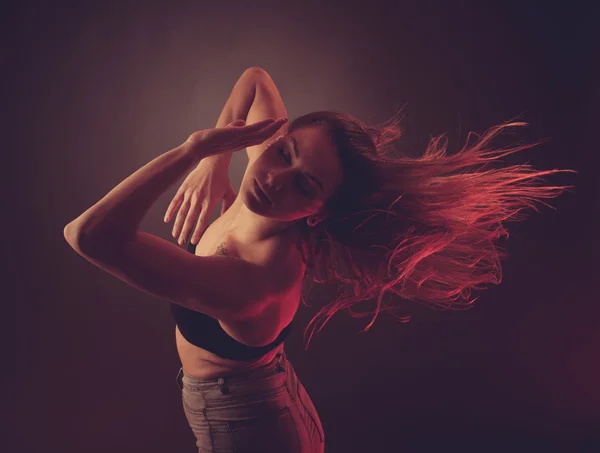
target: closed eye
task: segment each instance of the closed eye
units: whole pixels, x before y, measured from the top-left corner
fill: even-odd
[[[280,152],[280,154],[284,161],[288,163],[289,165],[291,162],[291,158],[289,154],[283,149],[281,149]]]
[[[299,177],[297,180],[296,178],[296,185],[298,189],[302,194],[304,196],[308,198],[312,198],[312,194],[309,190],[305,188],[303,184],[301,182]],[[284,161],[288,164],[291,164],[291,158],[289,154],[283,149],[280,150],[280,155]]]

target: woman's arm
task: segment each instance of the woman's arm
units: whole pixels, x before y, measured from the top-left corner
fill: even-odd
[[[247,124],[252,124],[270,118],[288,118],[288,114],[282,98],[273,80],[265,70],[258,67],[249,68],[254,75],[255,83],[255,94],[253,102],[249,110],[246,120]],[[257,145],[248,147],[247,152],[249,160],[249,164],[252,164],[262,153],[266,149],[268,141]],[[275,137],[285,132],[289,123],[285,123],[280,130],[274,134]]]
[[[117,247],[133,240],[144,216],[157,199],[173,184],[201,160],[199,154],[185,143],[152,160],[120,183],[110,191],[100,200],[71,222],[65,227],[64,234],[66,239],[78,253],[89,253],[91,248],[102,249]]]
[[[241,119],[245,120],[247,124],[252,124],[268,118],[275,118],[288,117],[286,108],[279,92],[273,80],[265,70],[259,67],[251,67],[246,69],[236,83],[218,119],[216,127],[222,127],[236,120]],[[246,148],[250,164],[263,152],[266,147],[266,142],[255,146]],[[231,152],[208,158],[213,162],[223,163],[228,166],[231,158]],[[287,127],[287,123],[274,135],[278,135]]]
[[[215,128],[195,132],[181,145],[157,157],[132,174],[114,188],[98,202],[65,227],[65,236],[69,242],[74,241],[82,250],[86,245],[103,253],[106,246],[117,247],[134,239],[143,217],[158,198],[162,194],[185,173],[202,159],[222,153],[243,149],[245,145],[261,143],[273,135],[288,120],[285,118],[267,120],[249,125],[233,127],[235,123],[223,128]]]
[[[232,153],[226,153],[204,159],[185,179],[172,199],[165,213],[165,222],[169,223],[174,217],[172,236],[181,244],[185,243],[190,236],[193,244],[197,244],[209,224],[209,218],[216,205],[222,200],[221,215],[234,203],[235,191],[228,178],[228,169]],[[235,85],[221,113],[216,127],[222,127],[236,120],[242,119],[251,124],[270,118],[287,117],[287,112],[277,88],[268,73],[259,67],[251,67],[244,72]],[[268,142],[246,148],[250,165],[265,150]],[[285,130],[286,124],[275,134],[278,135]]]
[[[95,265],[137,288],[183,306],[223,320],[233,320],[255,315],[267,306],[272,297],[288,287],[294,280],[293,275],[281,266],[282,258],[274,256],[260,263],[252,263],[237,258],[219,257],[197,257],[160,238],[137,230],[144,215],[160,195],[202,158],[220,152],[243,149],[245,144],[261,143],[281,127],[285,119],[274,121],[265,121],[248,126],[229,127],[196,132],[183,144],[157,157],[124,180],[98,202],[65,227],[63,235],[76,252]]]

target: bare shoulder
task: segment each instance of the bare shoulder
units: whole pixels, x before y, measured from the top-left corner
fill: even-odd
[[[251,249],[251,256],[248,258],[255,263],[261,265],[267,272],[273,292],[273,298],[277,299],[283,296],[302,279],[304,272],[304,265],[302,261],[301,256],[292,238],[286,235],[282,235],[269,238],[254,245]]]

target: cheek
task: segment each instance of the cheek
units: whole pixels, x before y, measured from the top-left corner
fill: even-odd
[[[318,209],[314,202],[306,199],[299,194],[293,192],[284,197],[285,201],[280,204],[277,210],[283,215],[295,219],[307,216],[316,213]]]
[[[320,207],[315,201],[311,200],[306,200],[305,198],[301,198],[299,201],[298,205],[299,211],[304,216],[306,216],[314,214],[318,212],[320,208]]]

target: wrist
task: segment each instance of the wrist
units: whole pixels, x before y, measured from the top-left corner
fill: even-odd
[[[231,160],[232,152],[215,152],[215,149],[210,147],[210,145],[206,142],[205,137],[206,130],[198,131],[191,135],[181,146],[189,156],[197,161],[198,166],[201,162],[203,166],[210,165],[217,167],[224,167],[227,169]]]
[[[205,154],[200,145],[199,141],[193,141],[188,139],[178,147],[187,157],[191,159],[197,164],[205,159]]]
[[[228,168],[231,160],[232,153],[231,152],[225,153],[214,155],[212,155],[201,158],[201,162],[204,162],[204,165],[213,165],[216,167],[223,167]]]

